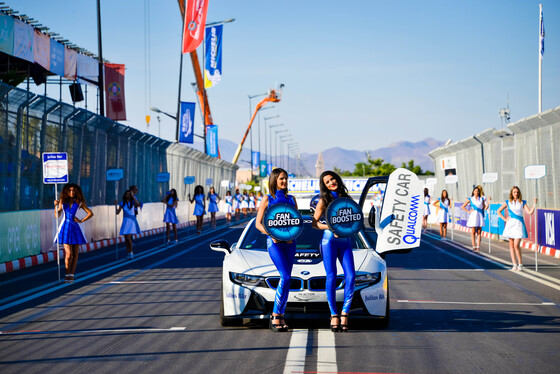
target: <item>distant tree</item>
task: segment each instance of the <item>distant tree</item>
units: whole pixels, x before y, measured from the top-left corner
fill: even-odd
[[[362,162],[355,164],[355,168],[352,174],[354,176],[373,176],[388,175],[392,173],[396,168],[395,166],[389,163],[384,162],[384,160],[380,158],[376,159],[372,159],[368,157],[367,162]]]
[[[404,163],[403,162],[401,167],[407,169],[411,171],[417,175],[434,175],[434,173],[430,171],[423,171],[421,167],[418,165],[414,165],[414,160],[410,160],[407,164]]]

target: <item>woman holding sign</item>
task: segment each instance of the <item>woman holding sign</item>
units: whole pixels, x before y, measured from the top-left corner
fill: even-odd
[[[176,209],[178,205],[178,200],[177,193],[175,189],[171,189],[166,195],[166,197],[161,201],[165,204],[166,208],[163,220],[166,224],[166,232],[167,244],[171,243],[170,242],[170,230],[172,225],[174,233],[175,241],[176,245],[178,242],[178,238],[177,225],[179,222],[176,213]]]
[[[192,200],[189,193],[188,198],[191,204],[195,201],[195,206],[194,210],[193,215],[196,216],[197,222],[196,226],[197,228],[197,234],[200,235],[202,230],[203,222],[203,217],[205,213],[205,201],[204,190],[201,185],[197,185],[194,190],[194,197]]]
[[[522,254],[519,245],[521,239],[529,237],[528,235],[524,221],[523,214],[524,211],[531,216],[534,212],[537,201],[535,197],[533,206],[530,210],[525,202],[527,201],[522,200],[522,195],[520,189],[515,185],[510,191],[509,198],[497,211],[498,215],[506,222],[504,230],[502,235],[509,239],[509,247],[513,266],[511,270],[518,271],[524,270],[522,263]],[[502,212],[507,206],[509,217],[505,218],[502,213]]]
[[[276,296],[270,323],[270,329],[275,332],[287,331],[288,327],[284,320],[284,314],[288,298],[290,287],[292,270],[296,251],[296,244],[295,240],[282,241],[272,238],[267,231],[263,223],[263,219],[265,215],[265,210],[277,204],[284,204],[294,206],[297,210],[297,203],[294,197],[288,194],[288,175],[286,171],[280,168],[276,168],[271,172],[269,180],[269,194],[265,195],[257,213],[255,227],[264,234],[269,235],[267,238],[267,246],[268,252],[280,275],[280,279],[276,291]]]
[[[319,178],[320,192],[320,198],[315,209],[313,217],[312,226],[318,229],[324,230],[322,241],[320,247],[327,276],[326,279],[326,288],[327,298],[331,314],[331,330],[334,332],[342,331],[344,332],[348,331],[348,315],[353,298],[355,283],[355,272],[354,259],[352,251],[351,237],[340,237],[334,234],[330,229],[328,225],[320,221],[322,217],[326,212],[328,207],[336,198],[349,197],[347,189],[339,175],[331,171],[324,171]],[[343,268],[345,277],[344,300],[341,315],[338,314],[336,303],[336,289],[337,269],[336,262],[338,258]]]
[[[142,205],[140,203],[136,198],[132,191],[129,188],[123,195],[122,200],[116,207],[116,214],[118,215],[123,210],[123,219],[119,235],[123,235],[125,239],[125,244],[127,251],[127,259],[134,259],[132,236],[135,234],[140,234],[141,230],[136,217],[135,210]],[[115,199],[115,205],[118,203]]]
[[[65,283],[72,283],[74,279],[74,275],[77,265],[79,249],[80,245],[87,243],[85,236],[79,224],[84,222],[93,217],[93,213],[87,206],[81,188],[75,184],[66,184],[63,189],[59,200],[54,200],[55,210],[55,218],[63,211],[64,213],[63,220],[60,225],[57,233],[58,243],[63,244],[65,255]],[[82,219],[77,218],[76,214],[80,208],[88,214]]]
[[[484,226],[484,210],[487,210],[489,205],[485,198],[482,195],[479,187],[475,187],[472,192],[472,196],[465,201],[461,208],[470,214],[467,221],[467,227],[471,227],[471,239],[474,252],[478,252],[480,248],[482,226]],[[470,205],[472,209],[470,211],[466,209],[466,205]]]
[[[448,196],[447,190],[443,189],[441,194],[441,198],[432,204],[433,205],[439,208],[437,219],[440,225],[440,236],[445,239],[447,232],[447,225],[449,218],[450,200]]]
[[[214,187],[210,187],[210,190],[208,194],[207,198],[209,201],[209,207],[208,211],[210,212],[211,216],[211,224],[212,228],[216,228],[216,213],[219,209],[217,204],[221,199],[216,193]]]

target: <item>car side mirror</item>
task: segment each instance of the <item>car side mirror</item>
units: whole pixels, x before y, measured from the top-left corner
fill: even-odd
[[[210,248],[215,251],[222,252],[223,252],[227,255],[231,253],[230,247],[228,242],[227,241],[222,239],[223,240],[219,240],[212,242],[211,241]]]
[[[368,223],[371,228],[375,229],[375,214],[376,214],[375,210],[375,206],[372,206],[369,213],[368,219]]]

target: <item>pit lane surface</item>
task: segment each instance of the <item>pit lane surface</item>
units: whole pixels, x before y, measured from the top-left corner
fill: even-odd
[[[258,324],[247,324],[243,327],[223,328],[219,324],[222,254],[209,250],[208,243],[222,237],[232,243],[240,234],[240,225],[207,232],[201,236],[185,238],[177,246],[163,247],[159,237],[140,241],[135,245],[137,257],[134,261],[114,260],[114,251],[108,250],[80,256],[76,283],[63,286],[56,285],[56,266],[52,264],[0,277],[0,372],[5,373],[69,372],[80,373],[132,372],[161,373],[422,373],[556,373],[560,367],[560,294],[558,290],[460,249],[459,245],[424,235],[421,247],[406,255],[388,255],[390,296],[392,313],[389,328],[385,330],[369,330],[351,319],[349,333],[330,333],[327,321],[288,321],[293,329],[288,333],[273,333]]]

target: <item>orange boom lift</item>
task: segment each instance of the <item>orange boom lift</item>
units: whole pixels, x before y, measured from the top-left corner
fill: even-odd
[[[237,149],[233,158],[232,163],[236,164],[241,153],[243,145],[250,130],[255,117],[259,110],[265,105],[269,102],[280,102],[281,98],[283,84],[281,84],[279,89],[275,90],[274,89],[270,89],[267,97],[266,97],[258,103],[253,114],[247,129],[244,135],[242,140]]]

